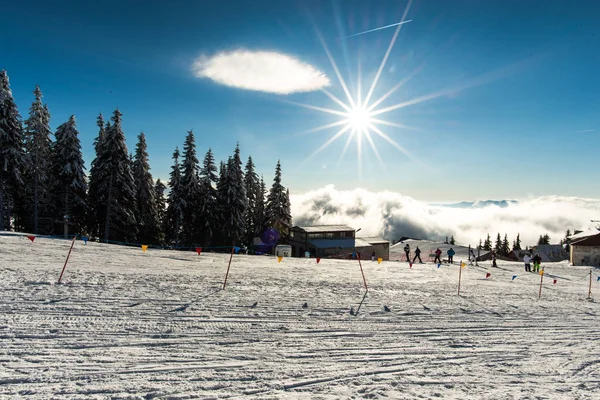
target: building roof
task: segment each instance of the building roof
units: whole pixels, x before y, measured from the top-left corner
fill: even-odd
[[[600,246],[600,231],[599,233],[574,240],[571,241],[570,245],[579,246]]]
[[[598,230],[587,229],[589,230],[586,230],[570,236],[567,238],[569,239],[571,243],[588,237],[593,236],[600,234]]]
[[[349,249],[365,247],[372,247],[372,245],[364,240],[360,239],[347,238],[345,239],[316,239],[310,240],[307,242],[318,248],[342,248]]]
[[[298,229],[302,230],[307,233],[320,232],[336,232],[355,231],[355,229],[345,225],[314,225],[312,226],[295,226],[291,229]]]
[[[387,240],[383,239],[379,237],[361,237],[357,239],[361,239],[371,244],[388,244],[391,243]]]

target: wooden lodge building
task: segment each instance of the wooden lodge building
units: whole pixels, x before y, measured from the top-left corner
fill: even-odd
[[[356,236],[356,230],[346,225],[316,225],[314,226],[295,226],[290,229],[289,243],[292,247],[292,257],[299,257],[340,258],[351,258],[353,254],[359,253],[361,258],[365,260],[370,259],[374,250],[376,258],[381,258],[384,260],[389,260],[389,253],[390,245],[389,241],[375,237],[361,238]]]

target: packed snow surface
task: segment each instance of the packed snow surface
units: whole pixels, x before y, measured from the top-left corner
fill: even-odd
[[[457,295],[459,266],[389,262],[362,261],[369,290],[366,296],[357,260],[282,259],[266,256],[233,255],[226,289],[221,291],[230,254],[202,253],[137,248],[76,241],[62,283],[56,284],[71,242],[67,240],[36,238],[35,243],[22,236],[0,236],[0,398],[23,397],[38,399],[187,399],[198,398],[311,399],[446,398],[469,399],[600,399],[600,310],[597,301],[587,299],[590,268],[571,267],[566,263],[546,264],[542,295],[538,300],[540,274],[525,273],[521,263],[501,263],[494,269],[487,263],[462,269],[461,296]],[[591,298],[600,296],[595,269]]]

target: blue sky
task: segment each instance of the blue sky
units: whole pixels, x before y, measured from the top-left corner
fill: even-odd
[[[355,138],[339,161],[348,137],[346,133],[318,154],[309,157],[344,125],[309,133],[305,132],[345,118],[292,103],[345,111],[321,90],[281,94],[272,92],[276,86],[296,85],[307,67],[317,74],[312,86],[327,83],[325,90],[345,103],[349,103],[320,39],[320,34],[355,100],[360,63],[362,99],[372,84],[397,27],[344,39],[347,35],[400,22],[408,1],[108,1],[21,1],[4,3],[0,33],[4,39],[0,55],[0,67],[7,70],[20,112],[26,119],[36,83],[40,85],[51,112],[53,130],[73,113],[78,121],[86,163],[91,162],[98,112],[108,116],[117,106],[122,111],[128,146],[133,151],[139,132],[146,133],[153,176],[167,179],[174,147],[182,145],[187,129],[195,130],[200,159],[210,146],[219,160],[228,158],[239,141],[244,159],[250,154],[270,186],[277,158],[282,160],[284,183],[294,194],[332,184],[341,189],[391,190],[426,201],[452,201],[494,198],[520,198],[551,194],[600,198],[596,164],[600,127],[600,51],[600,3],[593,1],[469,1],[413,0],[395,42],[371,96],[375,101],[408,76],[412,78],[384,100],[376,110],[407,102],[412,104],[376,116],[412,129],[376,125],[410,155],[403,153],[374,132],[370,132],[381,162],[362,133],[361,169]],[[221,83],[225,79],[244,80],[267,89],[250,90]],[[292,57],[291,69],[277,57]],[[274,68],[265,78],[264,65]]]

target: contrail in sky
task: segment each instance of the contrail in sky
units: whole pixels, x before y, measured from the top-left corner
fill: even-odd
[[[399,25],[411,22],[413,20],[405,20],[407,21],[402,21],[397,23],[381,27],[365,31],[354,34],[344,37],[342,38],[344,39],[368,33],[380,30]]]

